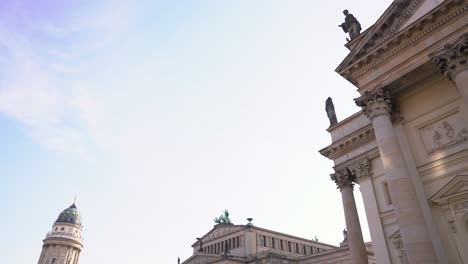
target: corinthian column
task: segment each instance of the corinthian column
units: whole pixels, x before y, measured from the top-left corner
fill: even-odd
[[[342,197],[342,201],[344,209],[345,219],[347,231],[347,238],[350,252],[353,264],[367,264],[368,262],[367,255],[362,235],[362,233],[358,215],[354,197],[353,192],[353,181],[355,180],[355,176],[351,172],[348,168],[331,175],[331,179],[335,182],[340,190]]]
[[[400,233],[409,262],[413,264],[422,263],[438,263],[434,251],[418,200],[415,189],[411,181],[404,157],[393,129],[391,118],[391,114],[392,106],[389,92],[381,88],[377,88],[374,92],[368,92],[359,98],[355,99],[357,105],[362,107],[366,115],[371,119],[375,134],[376,139],[388,184],[390,194],[394,200],[394,210],[400,229]]]
[[[463,35],[453,43],[447,45],[442,49],[431,56],[433,56],[432,60],[440,69],[442,74],[446,76],[455,83],[465,102],[468,107],[468,65],[467,61],[468,57],[468,33],[466,33]]]

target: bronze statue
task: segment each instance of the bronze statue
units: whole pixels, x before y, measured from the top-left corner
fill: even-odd
[[[222,215],[214,219],[214,222],[218,224],[224,223],[225,224],[231,224],[231,221],[229,217],[229,212],[226,210],[224,210]]]
[[[344,239],[343,242],[346,242],[348,239],[348,233],[346,229],[344,229],[343,232]]]
[[[337,124],[337,119],[335,111],[333,102],[331,98],[329,96],[326,101],[326,109],[325,109],[330,122],[330,127],[336,124]]]
[[[180,257],[178,257],[178,264],[180,264]]]
[[[353,15],[348,12],[348,10],[344,10],[343,13],[345,16],[345,22],[338,26],[341,27],[345,33],[349,33],[350,38],[351,40],[359,36],[361,30],[361,26],[359,22]],[[347,41],[351,41],[348,38]]]

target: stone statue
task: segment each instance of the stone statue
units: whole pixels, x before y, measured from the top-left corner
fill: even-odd
[[[351,40],[359,36],[361,30],[361,26],[359,22],[353,15],[348,12],[348,10],[344,10],[343,13],[345,16],[345,22],[338,26],[341,27],[345,33],[349,33],[350,38]],[[347,41],[351,41],[348,38]]]
[[[343,232],[344,239],[343,242],[347,241],[348,239],[348,233],[346,229],[344,229]]]
[[[203,247],[203,242],[201,238],[197,238],[198,241],[200,242],[199,247],[199,252],[204,252]]]
[[[218,224],[224,223],[225,224],[231,224],[231,221],[229,217],[229,212],[226,210],[224,210],[223,214],[217,218],[214,219],[214,222]]]
[[[325,109],[330,122],[330,127],[336,124],[337,124],[337,119],[332,98],[328,97],[326,101],[326,109]]]
[[[178,257],[178,264],[180,264],[180,257]]]

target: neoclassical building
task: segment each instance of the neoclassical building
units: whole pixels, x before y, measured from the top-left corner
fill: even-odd
[[[218,223],[209,232],[200,238],[192,245],[193,249],[193,255],[182,263],[185,264],[237,264],[241,263],[250,264],[258,263],[307,264],[320,263],[325,264],[348,263],[352,260],[346,242],[339,247],[309,239],[302,238],[254,226],[250,223],[243,225],[236,225],[229,223]],[[365,251],[370,263],[375,263],[375,261],[371,245],[366,245]]]
[[[81,215],[74,202],[70,207],[62,211],[53,225],[51,230],[43,241],[43,248],[39,259],[38,264],[78,264],[79,256],[83,246]]]
[[[468,263],[468,68],[467,64],[468,44],[468,4],[466,0],[398,0],[393,2],[377,22],[364,32],[350,40],[345,46],[351,51],[335,71],[354,85],[361,96],[353,100],[362,110],[338,122],[332,122],[327,131],[331,134],[331,144],[319,152],[334,162],[332,178],[342,195],[352,263],[366,263],[367,255],[356,210],[353,192],[358,187],[362,194],[376,262],[380,264],[399,263]]]

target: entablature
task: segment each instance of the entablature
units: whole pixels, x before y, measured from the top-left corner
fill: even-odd
[[[372,34],[376,34],[380,27],[375,27],[374,32],[369,32],[369,36],[356,47],[337,69],[337,72],[357,86],[361,94],[368,90],[373,89],[376,85],[380,85],[384,86],[395,81],[402,76],[418,68],[419,66],[431,61],[430,54],[443,47],[444,45],[453,41],[467,31],[467,18],[460,18],[460,16],[466,17],[468,8],[466,1],[458,0],[446,0],[428,13],[406,27],[398,31],[399,26],[393,31],[380,38],[372,39]],[[411,1],[415,3],[418,1]]]

